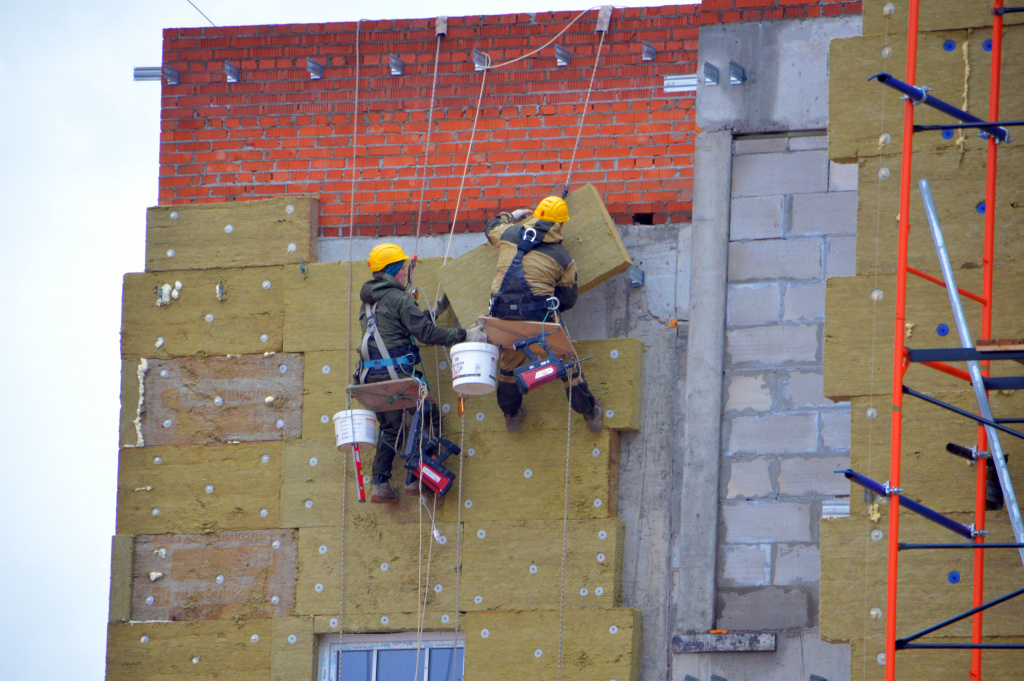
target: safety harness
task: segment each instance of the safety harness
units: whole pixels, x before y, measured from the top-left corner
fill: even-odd
[[[392,357],[381,336],[376,319],[377,303],[365,305],[365,312],[367,328],[363,336],[360,349],[361,359],[358,371],[358,383],[364,383],[367,376],[371,371],[385,369],[392,381],[400,378],[394,367],[398,367],[405,375],[411,375],[413,366],[420,362],[419,348],[416,344],[392,349],[396,353],[397,357]],[[376,350],[370,348],[369,343],[371,335],[376,345]]]
[[[551,226],[537,228],[522,226],[519,231],[516,254],[505,273],[498,292],[491,297],[489,314],[500,319],[517,319],[543,321],[552,312],[558,309],[559,301],[556,297],[549,297],[533,294],[525,277],[522,261],[524,256],[542,243]]]

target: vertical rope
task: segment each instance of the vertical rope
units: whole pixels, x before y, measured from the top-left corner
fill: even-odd
[[[427,185],[426,173],[429,166],[430,144],[433,120],[432,116],[434,107],[439,61],[439,53],[442,36],[438,35],[434,64],[434,69],[430,102],[430,107],[428,111],[427,130],[426,141],[424,153],[423,174],[420,191],[420,197],[413,253],[418,255],[418,243],[421,231],[422,218],[426,183]]]
[[[561,681],[562,674],[564,615],[565,595],[565,576],[567,553],[567,537],[570,467],[571,437],[572,422],[571,391],[570,394],[567,422],[567,440],[563,519],[563,530],[559,616],[558,674],[557,679]]]
[[[871,509],[869,508],[864,539],[864,563],[863,638],[865,645],[862,646],[862,677],[867,678],[866,670],[868,655],[867,649],[869,612],[868,601],[869,571],[868,550],[870,545]],[[874,244],[875,248],[873,267],[873,291],[878,289],[878,264],[880,248],[881,203],[883,178],[882,170],[885,159],[880,150],[876,186],[876,212]],[[869,381],[869,408],[874,410],[876,331],[878,301],[873,301],[871,317],[871,339]],[[868,419],[867,476],[872,478],[873,430],[874,419]],[[879,140],[884,132],[886,88],[881,88]],[[890,21],[888,15],[885,19],[885,36],[882,47],[889,47],[888,40]],[[882,71],[887,71],[886,65],[888,60],[887,53],[882,51]]]
[[[355,55],[356,64],[355,77],[355,87],[353,113],[352,152],[352,168],[350,198],[349,229],[348,240],[349,249],[348,324],[347,330],[348,344],[348,352],[346,352],[346,376],[352,376],[351,363],[352,316],[353,278],[353,247],[356,180],[356,157],[358,141],[358,114],[359,92],[360,56],[360,36],[361,20],[358,20],[356,30]],[[351,397],[346,390],[346,410],[350,410]]]
[[[570,184],[576,156],[586,115],[593,86],[606,32],[601,30],[601,37],[595,60],[583,109],[581,113],[579,125],[567,176],[565,187],[563,191],[563,198],[567,195]]]
[[[468,171],[468,167],[471,155],[485,86],[487,74],[490,62],[490,57],[486,55],[488,62],[488,67],[484,69],[481,81],[481,86],[479,94],[468,148],[454,213],[444,257],[444,264],[447,264],[452,239],[457,221],[458,212]]]
[[[463,472],[463,463],[466,455],[464,450],[465,442],[465,412],[463,411],[461,418],[460,449],[460,456],[458,478],[458,514],[456,532],[457,543],[456,558],[455,614],[454,621],[455,645],[451,667],[452,675],[450,681],[454,681],[454,677],[457,658],[460,608],[461,562],[462,540],[463,530],[462,526],[463,492],[462,488]]]
[[[353,275],[352,248],[355,191],[356,183],[356,167],[355,163],[357,138],[359,79],[359,47],[361,20],[356,25],[356,41],[355,45],[356,61],[355,91],[353,112],[353,149],[352,186],[350,200],[349,261],[348,338],[347,365],[347,376],[351,376],[352,300]],[[345,571],[346,545],[347,490],[349,485],[347,477],[348,465],[348,456],[343,456],[341,539],[340,600],[338,624],[339,632],[339,648],[338,681],[342,681],[343,670],[341,646],[344,634]],[[350,410],[351,397],[346,389],[346,410]]]

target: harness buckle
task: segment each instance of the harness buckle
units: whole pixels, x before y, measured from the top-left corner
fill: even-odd
[[[530,227],[525,227],[523,230],[522,237],[524,240],[528,240],[531,242],[536,242],[537,232],[534,228]]]
[[[560,307],[560,300],[556,297],[552,296],[547,299],[546,304],[546,309],[553,311],[557,311]]]

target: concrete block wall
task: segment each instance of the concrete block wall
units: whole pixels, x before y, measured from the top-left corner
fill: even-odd
[[[849,465],[850,403],[835,403],[823,396],[823,327],[826,278],[854,274],[853,238],[856,231],[856,171],[829,161],[825,133],[736,137],[733,147],[720,500],[721,505],[716,622],[719,628],[733,630],[795,630],[816,628],[818,619],[819,547],[818,523],[823,504],[849,500],[849,482],[831,471]]]

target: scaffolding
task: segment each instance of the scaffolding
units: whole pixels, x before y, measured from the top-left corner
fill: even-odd
[[[985,549],[1018,549],[1024,561],[1024,528],[999,441],[999,433],[1024,439],[1024,434],[1005,425],[1023,420],[994,418],[986,395],[989,389],[1024,389],[1024,378],[989,376],[992,359],[1024,359],[1024,349],[982,353],[969,336],[960,296],[981,304],[980,339],[992,340],[997,153],[1000,144],[1011,140],[1009,130],[1023,121],[999,121],[1000,73],[1003,43],[1003,15],[1023,8],[1003,8],[1003,0],[993,0],[989,121],[983,120],[936,97],[925,87],[916,87],[919,0],[909,0],[906,73],[904,82],[884,72],[872,78],[904,95],[904,104],[893,355],[890,480],[882,484],[851,470],[844,471],[848,479],[889,500],[885,670],[885,681],[896,680],[897,651],[911,649],[971,649],[970,680],[981,679],[982,652],[987,649],[1024,648],[1021,644],[983,642],[982,611],[1023,594],[1024,588],[987,602],[983,602]],[[928,183],[921,180],[921,193],[943,275],[940,279],[908,265],[913,139],[916,132],[974,128],[987,139],[982,282],[981,295],[957,288]],[[947,450],[976,464],[973,525],[964,525],[905,496],[900,477],[904,394],[916,397],[978,423],[977,446],[967,447],[950,443]],[[968,549],[974,553],[972,608],[909,636],[896,637],[899,551],[913,549]],[[907,275],[914,275],[947,288],[961,343],[961,348],[917,349],[905,347]],[[918,363],[971,383],[978,401],[979,415],[960,409],[906,386],[903,379],[911,364]],[[913,544],[900,542],[900,508],[921,515],[968,540],[962,543]],[[997,475],[1016,540],[1012,543],[985,543],[986,483],[991,501],[993,480],[988,477],[991,468]],[[915,641],[930,633],[970,617],[972,622],[970,643],[924,643]],[[915,107],[925,104],[960,122],[926,126],[914,124]],[[953,366],[949,362],[967,362],[968,370]]]

